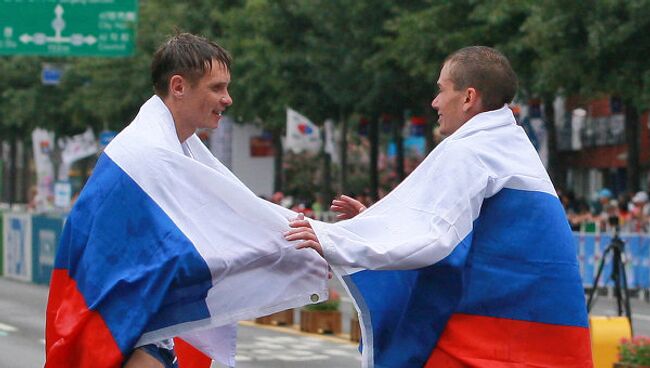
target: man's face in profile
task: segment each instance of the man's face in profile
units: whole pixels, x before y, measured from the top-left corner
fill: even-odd
[[[438,121],[441,135],[448,136],[455,132],[464,122],[463,104],[465,100],[465,92],[456,90],[454,84],[451,79],[449,63],[445,63],[441,71],[437,84],[439,90],[431,105],[438,113]]]
[[[204,128],[216,129],[225,109],[232,104],[232,100],[228,92],[228,86],[230,82],[230,73],[226,67],[216,60],[212,60],[212,67],[207,69],[204,75],[196,82],[190,84],[183,102],[185,105],[183,109],[188,115],[188,121],[193,125],[195,129]]]

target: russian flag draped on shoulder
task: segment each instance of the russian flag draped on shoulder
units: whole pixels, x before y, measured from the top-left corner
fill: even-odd
[[[574,244],[564,211],[537,154],[522,129],[517,125],[509,108],[478,114],[439,145],[404,182],[383,199],[354,218],[334,224],[313,221],[312,225],[322,245],[324,254],[353,297],[362,322],[363,367],[520,367],[592,367],[586,309]]]
[[[182,144],[178,140],[171,114],[162,101],[155,96],[144,104],[135,120],[112,141],[100,158],[92,175],[67,219],[56,259],[48,303],[46,325],[46,367],[119,367],[134,347],[178,336],[223,364],[234,366],[236,335],[235,322],[327,299],[327,264],[315,252],[298,251],[282,237],[289,228],[287,220],[295,217],[295,213],[260,199],[249,190],[209,152],[195,134]]]

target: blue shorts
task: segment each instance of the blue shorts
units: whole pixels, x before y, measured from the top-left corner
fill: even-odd
[[[178,362],[177,358],[173,349],[167,349],[159,347],[154,344],[148,344],[142,346],[138,348],[144,350],[148,354],[153,357],[157,360],[162,363],[165,368],[178,368]]]

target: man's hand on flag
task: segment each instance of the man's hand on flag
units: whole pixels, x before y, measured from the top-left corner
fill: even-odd
[[[317,237],[309,222],[304,218],[304,214],[299,213],[296,219],[290,221],[289,225],[292,229],[284,233],[285,239],[289,241],[300,240],[304,241],[296,245],[296,249],[311,248],[317,251],[322,257],[323,255],[322,246],[321,246]]]
[[[354,217],[365,210],[367,207],[357,200],[346,195],[342,195],[337,199],[333,199],[330,209],[335,212],[340,212],[337,215],[337,219],[341,220],[353,218]]]

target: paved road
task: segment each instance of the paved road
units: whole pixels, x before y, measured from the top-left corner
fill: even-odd
[[[303,368],[307,366],[317,368],[360,368],[360,356],[355,345],[340,338],[304,334],[284,327],[264,327],[248,322],[242,322],[239,329],[238,339],[237,368]],[[42,367],[44,363],[44,322],[48,288],[44,286],[36,285],[15,281],[0,277],[0,368],[27,368]],[[222,368],[215,363],[213,367]]]
[[[0,277],[0,368],[27,368],[42,367],[44,362],[44,322],[47,297],[47,287],[39,286],[10,280]]]
[[[239,368],[301,368],[307,366],[315,368],[360,368],[359,356],[355,345],[341,339],[302,334],[287,328],[267,328],[248,322],[242,322],[239,330],[237,360]],[[48,287],[14,281],[0,277],[0,368],[25,368],[42,367],[44,362],[44,318]],[[632,304],[635,334],[650,336],[650,304],[642,300],[633,299]],[[593,314],[600,315],[616,315],[616,303],[612,298],[600,297],[595,306]],[[333,280],[331,285],[341,292],[343,302],[341,308],[344,314],[343,321],[349,321],[352,307],[342,288]],[[344,332],[349,331],[349,323],[344,323]],[[222,368],[214,363],[213,368]]]

